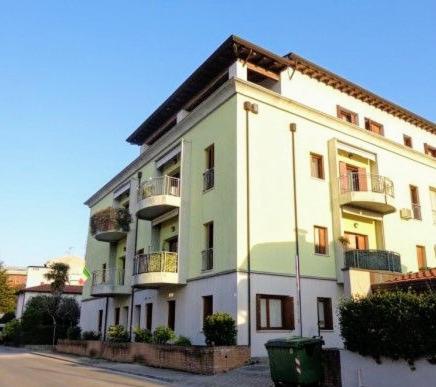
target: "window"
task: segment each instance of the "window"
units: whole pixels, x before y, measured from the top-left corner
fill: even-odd
[[[314,226],[314,239],[315,253],[318,254],[327,254],[328,250],[328,242],[327,229],[326,227]]]
[[[152,320],[153,304],[151,303],[147,303],[145,308],[146,312],[145,320],[146,322],[146,329],[150,330],[151,332],[152,328]]]
[[[416,186],[410,185],[410,189],[411,203],[413,215],[414,219],[420,220],[422,219],[421,212],[421,208],[419,198],[419,194],[418,189]]]
[[[403,141],[405,146],[412,148],[413,148],[412,138],[409,136],[404,134],[403,137]]]
[[[213,296],[211,295],[207,296],[203,296],[203,321],[205,321],[207,317],[213,314]]]
[[[430,199],[431,203],[432,213],[433,224],[435,224],[436,226],[436,188],[430,188]]]
[[[317,298],[318,325],[320,330],[333,330],[332,304],[331,298]]]
[[[323,156],[316,154],[312,153],[310,154],[311,160],[311,176],[316,178],[323,179],[324,179],[324,171],[323,160]]]
[[[419,270],[425,269],[427,268],[426,253],[425,246],[421,246],[417,245],[416,247],[417,257],[418,266]]]
[[[123,307],[123,320],[121,324],[122,325],[125,327],[127,327],[129,318],[129,308],[130,307],[127,306]]]
[[[206,191],[214,187],[214,165],[215,159],[214,152],[214,143],[207,148],[205,150],[206,165],[206,169],[203,175],[203,191]]]
[[[141,305],[135,305],[135,320],[134,327],[139,328],[140,328],[140,324],[141,310]]]
[[[119,325],[120,321],[120,308],[118,307],[119,308],[115,308],[114,317],[114,323],[115,325]]]
[[[205,233],[205,250],[202,251],[202,270],[211,270],[213,267],[213,258],[214,236],[214,224],[213,222],[209,222],[204,225]]]
[[[98,318],[97,329],[100,334],[102,331],[103,315],[103,310],[100,309],[98,312]]]
[[[102,283],[105,283],[106,281],[107,265],[105,262],[102,266]]]
[[[348,248],[350,250],[367,250],[368,248],[368,236],[366,235],[348,232],[345,232],[344,235],[348,240],[349,241]]]
[[[365,129],[374,133],[384,136],[384,130],[383,125],[372,120],[368,118],[365,118]]]
[[[176,308],[175,300],[172,300],[168,301],[168,327],[174,331],[175,329],[175,306]]]
[[[436,158],[436,148],[429,145],[425,143],[424,146],[424,150],[425,154]]]
[[[356,125],[358,125],[358,117],[357,113],[353,112],[342,107],[338,105],[337,106],[337,117],[343,120],[353,124]]]
[[[288,296],[258,294],[256,297],[257,330],[277,330],[281,329],[292,330],[294,329],[294,307],[293,298]]]

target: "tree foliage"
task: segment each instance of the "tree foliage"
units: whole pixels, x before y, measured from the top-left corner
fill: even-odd
[[[339,318],[342,336],[347,349],[365,356],[371,356],[378,360],[383,356],[395,359],[404,359],[411,363],[416,359],[423,357],[430,358],[436,357],[436,293],[427,293],[417,294],[412,292],[396,291],[394,292],[377,292],[366,297],[344,300],[339,307]]]
[[[47,280],[51,282],[51,289],[54,296],[58,296],[62,294],[68,281],[69,281],[68,275],[69,269],[69,265],[61,262],[55,262],[49,265],[49,271],[44,275]]]
[[[15,290],[9,283],[8,278],[6,271],[3,267],[3,263],[0,261],[0,314],[11,312],[15,310],[16,301]]]

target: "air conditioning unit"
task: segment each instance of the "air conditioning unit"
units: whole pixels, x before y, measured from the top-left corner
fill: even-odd
[[[404,208],[400,209],[400,217],[403,219],[407,220],[412,219],[412,210],[407,208]]]

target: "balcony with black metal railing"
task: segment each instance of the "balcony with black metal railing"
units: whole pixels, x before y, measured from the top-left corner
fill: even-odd
[[[339,205],[347,205],[384,214],[394,213],[396,209],[394,201],[394,183],[388,178],[383,176],[367,173],[356,173],[358,172],[345,175],[339,177]]]
[[[127,208],[117,208],[109,207],[93,214],[90,219],[90,231],[94,238],[100,241],[107,242],[116,242],[126,237],[126,236],[130,229],[131,216]]]
[[[150,287],[148,288],[158,287],[166,285],[174,285],[181,284],[179,276],[178,263],[178,256],[177,252],[161,251],[144,254],[140,254],[136,256],[134,260],[133,277],[133,285],[139,287]]]
[[[401,255],[395,252],[384,250],[359,250],[351,250],[345,251],[345,267],[350,268],[363,269],[368,270],[385,271],[401,273]]]
[[[162,215],[167,212],[180,207],[180,179],[175,177],[167,176],[161,176],[148,179],[140,186],[139,194],[138,198],[139,202],[137,214],[138,218],[146,220],[152,220]]]
[[[117,268],[106,268],[108,269],[97,270],[92,273],[92,279],[91,296],[105,296],[122,295],[126,295],[130,294],[130,286],[127,285],[125,281],[125,270]]]

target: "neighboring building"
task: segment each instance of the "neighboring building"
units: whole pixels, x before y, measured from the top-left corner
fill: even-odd
[[[5,267],[6,272],[8,279],[10,285],[17,290],[22,288],[25,287],[27,278],[27,269],[22,267]]]
[[[341,297],[370,290],[372,284],[406,272],[436,265],[436,124],[382,98],[294,54],[281,57],[232,35],[126,140],[141,147],[140,155],[85,202],[91,209],[91,225],[87,243],[86,262],[93,275],[83,290],[81,329],[104,331],[110,324],[122,324],[129,330],[137,325],[151,329],[166,324],[199,345],[204,343],[202,328],[204,317],[212,312],[225,311],[234,316],[238,326],[238,343],[251,345],[253,355],[265,355],[264,342],[289,334],[322,335],[327,346],[342,346],[335,309]],[[297,288],[296,254],[299,258],[301,288]],[[133,216],[128,230],[128,213]]]
[[[16,314],[16,318],[21,318],[24,311],[29,300],[36,296],[45,295],[51,295],[50,286],[49,284],[42,284],[44,285],[35,286],[22,289],[18,291]],[[73,285],[66,285],[63,293],[63,297],[70,297],[75,298],[78,303],[80,304],[83,286]]]
[[[86,279],[83,273],[84,265],[85,264],[84,259],[76,256],[62,256],[48,261],[42,266],[29,266],[27,269],[27,279],[24,287],[17,292],[18,298],[17,297],[16,317],[20,318],[25,309],[27,302],[36,295],[50,295],[50,282],[45,278],[45,274],[49,272],[51,264],[57,262],[64,263],[69,265],[68,284],[63,295],[73,297],[80,303],[83,284],[85,283]]]

